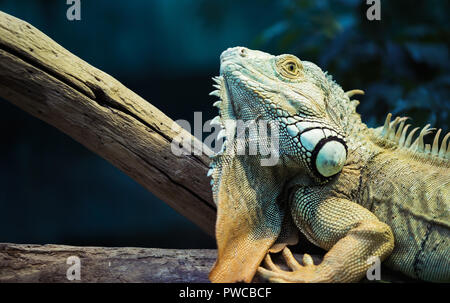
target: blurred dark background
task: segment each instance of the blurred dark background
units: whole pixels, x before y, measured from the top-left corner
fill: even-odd
[[[358,109],[368,126],[381,125],[387,113],[410,116],[419,127],[427,123],[449,130],[450,85],[449,38],[449,1],[381,1],[381,21],[367,21],[365,1],[350,0],[328,1],[278,1],[146,0],[112,1],[106,0],[82,1],[81,21],[67,21],[65,0],[0,0],[0,10],[31,23],[70,51],[96,67],[110,74],[156,106],[173,119],[193,120],[193,111],[202,111],[204,120],[211,119],[217,113],[210,104],[215,100],[207,95],[212,90],[210,78],[218,74],[220,52],[231,46],[247,46],[276,54],[293,53],[301,59],[314,62],[330,73],[345,90],[358,88],[367,91]],[[0,242],[110,246],[128,246],[182,248],[214,248],[214,240],[107,162],[57,130],[0,99]]]

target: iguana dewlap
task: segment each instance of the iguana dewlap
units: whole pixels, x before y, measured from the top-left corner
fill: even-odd
[[[349,98],[363,91],[355,90],[346,92],[317,66],[291,55],[274,56],[263,52],[237,47],[224,51],[221,56],[220,76],[215,78],[217,91],[210,93],[221,98],[214,105],[218,107],[220,115],[213,121],[225,128],[218,137],[227,137],[224,147],[212,160],[210,173],[214,200],[217,205],[216,235],[218,248],[218,258],[209,276],[212,282],[250,282],[257,272],[265,279],[275,282],[347,282],[358,281],[364,277],[374,257],[378,257],[384,264],[411,277],[429,281],[450,281],[450,143],[447,148],[448,133],[441,142],[439,129],[432,145],[424,144],[423,137],[431,131],[428,126],[410,131],[405,118],[392,119],[389,113],[384,127],[373,129],[366,126],[356,112],[358,101]],[[315,266],[307,254],[300,265],[285,246],[297,243],[297,231],[301,232],[313,243],[327,250],[322,262]],[[262,146],[271,142],[270,137],[276,136],[276,146],[271,150],[278,153],[279,158],[275,165],[262,165],[261,160],[270,156],[261,153],[241,152],[256,142]],[[271,130],[266,137],[255,131],[242,131],[236,125],[237,120],[248,126],[264,121]],[[269,252],[282,252],[291,271],[282,271],[271,262]]]

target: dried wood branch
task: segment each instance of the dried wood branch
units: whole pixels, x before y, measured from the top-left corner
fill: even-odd
[[[67,258],[74,256],[80,259],[80,282],[209,282],[208,275],[216,257],[216,250],[208,249],[194,249],[186,250],[178,249],[132,248],[81,247],[58,245],[33,245],[0,243],[0,283],[9,282],[77,282],[77,280],[68,280],[67,273],[72,263],[67,264]],[[273,259],[282,268],[286,268],[280,258]],[[303,255],[295,255],[300,261]],[[313,256],[316,262],[320,262],[319,258]]]
[[[79,247],[59,245],[34,245],[0,244],[0,283],[5,282],[77,282],[77,280],[69,280],[66,275],[69,269],[69,278],[72,272],[69,268],[74,264],[66,260],[72,256],[80,258],[80,282],[208,282],[208,273],[216,257],[216,251],[204,249],[184,250],[148,248],[116,248],[94,247]]]
[[[52,125],[113,164],[184,216],[196,224],[210,235],[214,235],[215,209],[207,176],[209,158],[204,153],[176,156],[171,149],[171,143],[174,137],[181,135],[192,140],[192,149],[198,151],[209,151],[204,145],[179,127],[172,129],[174,122],[158,109],[107,74],[93,67],[68,51],[28,23],[0,11],[0,97],[8,101],[34,116]]]

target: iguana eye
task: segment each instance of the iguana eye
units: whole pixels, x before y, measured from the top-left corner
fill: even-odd
[[[283,55],[279,57],[277,64],[278,70],[281,75],[286,78],[291,79],[296,79],[300,76],[302,69],[302,65],[299,59],[294,56],[288,55]]]
[[[291,62],[289,62],[286,66],[288,67],[286,68],[290,71],[288,72],[295,73],[297,71],[297,67],[295,63]]]
[[[300,69],[296,61],[287,61],[283,64],[282,69],[284,71],[283,75],[289,78],[298,77],[298,76],[300,73]]]

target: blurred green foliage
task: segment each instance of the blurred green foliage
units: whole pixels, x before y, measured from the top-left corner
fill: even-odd
[[[423,125],[427,123],[449,130],[450,86],[450,66],[448,48],[450,30],[448,14],[450,1],[413,1],[401,0],[381,2],[381,21],[369,21],[366,17],[366,11],[369,6],[363,1],[348,0],[328,1],[298,0],[300,1],[281,1],[284,8],[284,18],[263,32],[258,38],[256,43],[262,47],[270,45],[277,50],[296,54],[300,57],[314,62],[330,73],[345,90],[360,88],[366,91],[359,109],[368,119],[367,123],[372,126],[381,124],[388,112],[411,117],[415,124]]]

